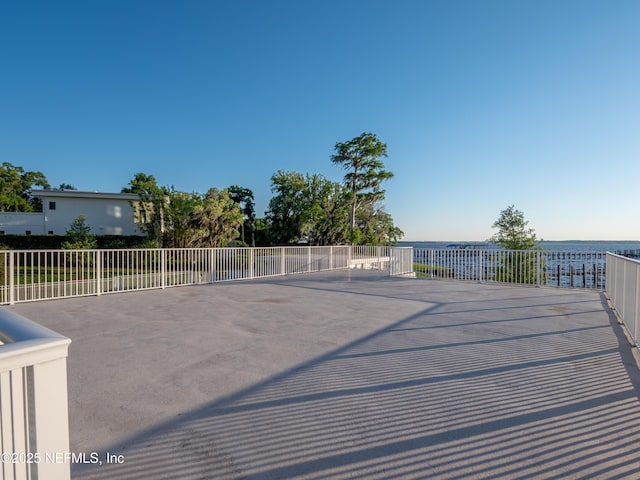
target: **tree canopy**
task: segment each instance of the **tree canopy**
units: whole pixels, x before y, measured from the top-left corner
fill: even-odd
[[[254,197],[252,190],[237,185],[233,185],[228,188],[229,194],[231,199],[240,206],[240,209],[244,217],[242,222],[240,234],[240,242],[244,245],[255,246],[255,225],[256,219]]]
[[[229,189],[218,190],[212,187],[200,200],[199,204],[194,208],[193,215],[194,225],[197,231],[194,237],[194,246],[205,247],[225,246],[230,242],[238,238],[240,234],[239,229],[243,223],[243,214],[238,203],[232,199]]]
[[[139,172],[135,174],[126,187],[122,188],[122,193],[132,193],[136,194],[140,197],[140,201],[134,203],[136,221],[142,230],[151,241],[161,245],[164,228],[164,211],[166,199],[169,193],[168,188],[158,186],[157,182],[154,176]]]
[[[244,211],[253,214],[253,193],[248,189],[234,186],[235,198],[230,189],[219,190],[211,187],[206,194],[180,192],[171,187],[159,187],[154,176],[138,172],[121,192],[139,194],[140,200],[137,204],[137,220],[141,228],[157,246],[182,248],[189,247],[217,247],[224,246],[238,238],[243,221],[242,203],[244,203]]]
[[[351,209],[350,220],[350,229],[353,242],[357,234],[356,225],[357,210],[364,204],[374,205],[384,198],[385,192],[381,187],[383,182],[393,177],[393,173],[386,170],[380,157],[387,157],[387,146],[375,134],[366,132],[348,141],[336,143],[334,148],[335,152],[331,158],[332,162],[343,167],[347,172],[344,177],[344,183],[351,193],[350,204]]]
[[[271,244],[292,244],[303,242],[313,245],[332,245],[352,242],[360,244],[387,244],[394,243],[402,236],[402,231],[394,225],[391,217],[382,207],[371,201],[362,203],[356,213],[355,226],[352,231],[350,227],[350,217],[352,193],[347,186],[330,180],[319,174],[305,174],[280,170],[272,176],[272,191],[274,195],[271,200],[266,215]]]
[[[49,188],[49,184],[44,174],[38,171],[25,171],[23,167],[17,166],[5,161],[0,168],[0,212],[26,212],[41,211],[42,207],[40,201],[32,196],[30,192],[34,186],[38,186],[42,188]]]
[[[304,175],[297,172],[289,172],[280,170],[271,176],[271,190],[274,195],[269,202],[269,207],[266,213],[266,219],[269,225],[269,231],[270,243],[277,245],[296,243],[301,240],[302,216],[305,206],[304,198],[305,180]]]
[[[516,209],[513,204],[500,212],[500,216],[491,227],[499,230],[490,240],[506,249],[515,250],[530,250],[540,248],[534,229],[526,227],[530,223],[526,220],[522,211]]]

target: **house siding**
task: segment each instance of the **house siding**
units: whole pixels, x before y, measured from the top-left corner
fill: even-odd
[[[72,223],[79,215],[84,215],[86,224],[90,227],[92,233],[98,235],[143,235],[134,219],[134,209],[131,203],[138,200],[137,195],[108,193],[68,191],[49,191],[42,190],[31,192],[34,196],[41,199],[43,204],[43,213],[0,213],[0,230],[8,234],[24,234],[28,229],[33,234],[45,234],[50,233],[64,235]],[[50,208],[50,202],[55,202],[55,209]]]

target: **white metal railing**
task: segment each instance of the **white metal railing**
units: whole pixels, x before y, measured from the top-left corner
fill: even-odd
[[[106,250],[0,251],[0,303],[9,304],[28,301],[170,287],[284,275],[352,267],[391,270],[396,274],[407,275],[413,271],[419,277],[595,289],[604,290],[606,278],[606,256],[604,252],[574,252],[541,250],[517,251],[490,249],[423,249],[377,246],[343,246],[321,247],[294,246],[290,247]]]
[[[351,267],[393,270],[394,274],[407,275],[413,271],[419,277],[581,288],[604,290],[606,277],[606,257],[604,252],[576,252],[537,250],[529,251],[515,251],[491,249],[423,249],[377,246],[343,246],[321,247],[294,246],[288,247],[177,249],[13,251],[8,250],[0,251],[0,304],[89,295],[98,295],[116,292],[161,288],[302,273]]]
[[[66,360],[70,340],[6,309],[0,307],[0,418],[0,439],[2,458],[0,465],[3,479],[41,479],[64,480],[70,479],[68,410]]]
[[[390,267],[390,276],[406,276],[415,277],[415,273],[413,267],[413,247],[392,247],[390,250],[390,259],[389,263]]]
[[[349,264],[352,267],[382,270],[389,268],[390,254],[391,247],[387,246],[355,245],[351,247],[351,256]]]
[[[18,302],[103,294],[126,291],[152,289],[246,279],[347,268],[354,259],[367,260],[367,254],[380,266],[389,250],[382,247],[360,249],[355,254],[350,246],[304,247],[304,246],[287,247],[237,248],[90,250],[62,250],[0,251],[0,304],[12,304]]]
[[[606,260],[608,280],[607,281],[606,292],[617,313],[624,323],[632,338],[634,345],[638,346],[638,341],[640,337],[640,261],[610,253],[607,253]]]
[[[434,278],[445,278],[464,280],[577,288],[584,288],[601,290],[605,288],[606,272],[606,254],[602,252],[578,252],[535,250],[526,251],[490,249],[414,249],[414,269],[417,277]]]

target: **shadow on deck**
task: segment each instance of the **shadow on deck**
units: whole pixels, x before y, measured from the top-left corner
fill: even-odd
[[[73,452],[99,451],[102,464],[74,464],[73,477],[79,479],[143,478],[159,479],[514,478],[638,478],[640,474],[640,431],[630,427],[640,422],[639,375],[632,351],[602,294],[592,292],[387,278],[373,272],[351,271],[247,282],[20,305],[15,310],[73,339],[69,360],[71,438]],[[106,452],[123,456],[123,464],[106,464]]]

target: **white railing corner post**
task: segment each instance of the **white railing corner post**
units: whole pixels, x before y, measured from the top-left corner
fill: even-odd
[[[307,271],[308,273],[312,272],[312,261],[311,246],[309,246],[307,247],[308,259],[307,258],[308,267]]]
[[[43,455],[69,451],[69,431],[66,357],[33,366],[33,408],[37,449]],[[70,462],[54,462],[42,461],[37,466],[38,478],[46,478],[66,480],[70,478]]]
[[[285,275],[286,271],[285,254],[285,247],[281,247],[280,251],[281,255],[281,265],[280,267],[281,273],[279,274],[284,275]]]
[[[254,248],[249,248],[248,251],[247,261],[248,263],[248,269],[249,279],[253,279],[255,275],[255,259]]]

